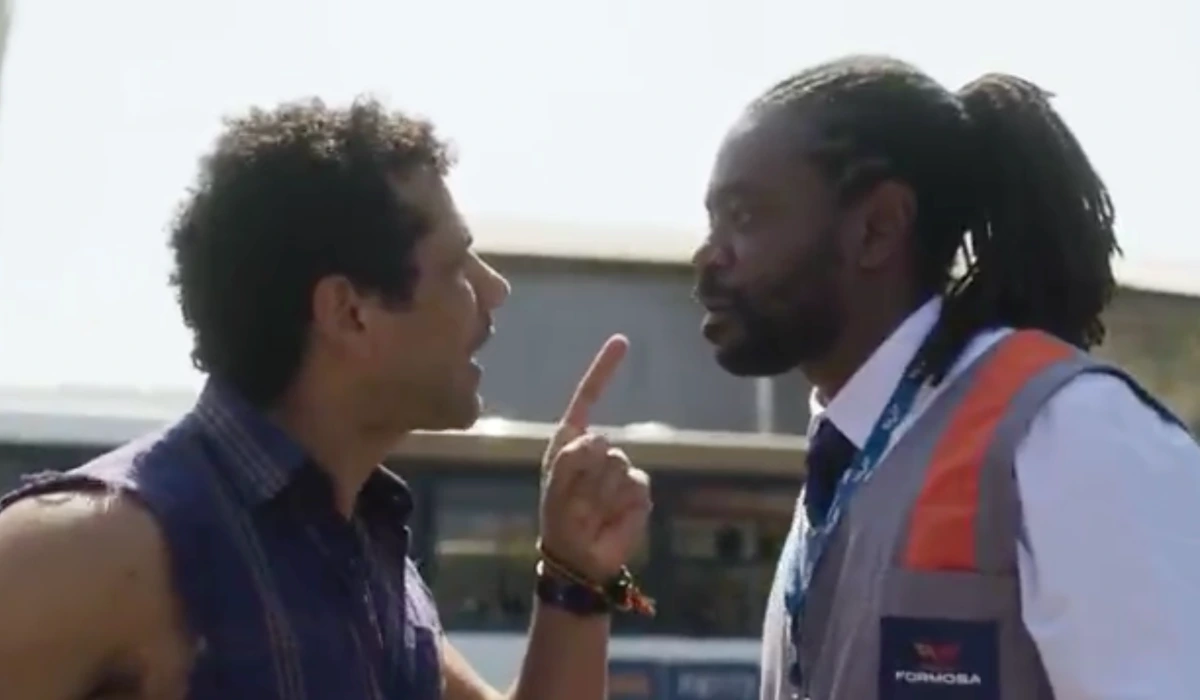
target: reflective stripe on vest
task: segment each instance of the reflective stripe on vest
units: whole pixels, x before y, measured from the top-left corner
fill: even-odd
[[[986,456],[999,424],[1009,410],[1014,398],[1030,381],[1051,366],[1078,354],[1074,348],[1043,333],[1032,331],[1019,331],[1008,336],[985,361],[966,396],[953,412],[949,424],[937,442],[912,514],[903,556],[904,567],[915,570],[942,571],[976,571],[980,526],[980,482]]]

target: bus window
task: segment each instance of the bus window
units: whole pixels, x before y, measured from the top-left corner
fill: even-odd
[[[445,626],[472,629],[498,629],[521,628],[528,623],[536,559],[538,483],[534,477],[443,477],[433,486],[436,571],[432,584]]]
[[[671,556],[672,595],[663,601],[663,632],[696,636],[755,636],[760,633],[764,610],[778,557],[792,520],[796,494],[789,488],[757,489],[697,485],[680,489],[666,522]]]
[[[29,472],[28,465],[8,459],[0,459],[0,494],[18,486],[21,476]]]
[[[538,484],[536,478],[514,474],[478,476],[438,476],[433,481],[433,530],[435,566],[430,583],[438,601],[443,622],[447,628],[482,630],[524,629],[528,625],[535,581],[536,547],[538,532]],[[649,546],[645,541],[631,559],[630,568],[641,578],[647,567]]]
[[[57,446],[27,445],[0,445],[0,494],[18,486],[22,476],[48,470],[68,470],[80,466],[104,451],[99,448],[81,448]]]

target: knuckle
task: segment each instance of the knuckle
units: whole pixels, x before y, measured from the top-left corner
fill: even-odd
[[[591,450],[590,435],[585,434],[577,436],[566,442],[559,452],[560,456],[566,455],[569,456],[576,455]]]
[[[630,481],[640,487],[648,490],[650,486],[651,478],[649,474],[645,471],[635,467],[631,467],[628,472],[627,477]]]
[[[595,433],[589,433],[586,437],[588,440],[588,449],[602,453],[607,453],[611,448],[608,439],[603,435]]]
[[[609,447],[606,452],[606,456],[609,461],[620,463],[626,465],[632,465],[628,456],[622,448],[613,447]]]

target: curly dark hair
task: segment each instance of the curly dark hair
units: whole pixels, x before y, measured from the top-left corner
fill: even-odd
[[[422,211],[396,196],[394,179],[426,167],[444,176],[454,157],[428,121],[385,109],[376,99],[358,99],[348,108],[333,108],[314,98],[229,118],[211,153],[201,160],[199,177],[173,224],[169,243],[175,260],[170,283],[176,288],[183,318],[194,336],[193,362],[197,368],[225,382],[256,404],[267,405],[278,399],[294,379],[306,351],[312,292],[317,281],[329,275],[344,275],[363,290],[400,304],[409,300],[418,274],[412,259],[413,248],[430,227]]]
[[[896,178],[911,186],[916,195],[916,279],[923,295],[943,294],[946,302],[937,326],[920,355],[922,369],[933,382],[939,382],[972,336],[984,329],[1000,326],[1039,329],[1084,349],[1102,342],[1106,330],[1100,318],[1116,287],[1110,258],[1120,252],[1114,231],[1115,212],[1108,192],[1077,140],[1049,102],[1050,94],[1031,82],[1010,75],[988,74],[953,93],[910,64],[884,56],[851,56],[810,68],[772,87],[753,107],[795,110],[816,129],[817,141],[810,154],[836,185],[844,202],[861,196],[882,180]]]

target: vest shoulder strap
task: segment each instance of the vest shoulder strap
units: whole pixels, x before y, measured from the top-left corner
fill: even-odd
[[[1017,563],[1017,535],[1023,522],[1014,466],[1017,452],[1034,420],[1048,401],[1073,380],[1084,374],[1101,374],[1111,376],[1123,382],[1142,403],[1168,421],[1190,433],[1186,424],[1151,394],[1126,371],[1081,352],[1075,352],[1072,356],[1049,366],[1027,382],[1015,396],[996,427],[982,465],[981,488],[976,538],[979,556],[978,563],[982,571],[1014,571]]]
[[[907,535],[901,554],[901,560],[906,569],[934,571],[975,571],[979,568],[977,539],[984,465],[998,427],[1008,413],[1015,398],[1035,378],[1051,367],[1075,358],[1080,354],[1073,348],[1044,333],[1033,331],[1016,331],[1002,340],[982,358],[972,381],[936,442],[924,474],[924,480],[910,516]]]
[[[902,556],[904,567],[917,570],[1000,573],[1016,571],[1016,538],[1021,518],[1013,464],[1017,450],[1031,424],[1046,402],[1073,379],[1084,373],[1105,373],[1122,379],[1152,409],[1183,428],[1184,424],[1126,373],[1040,331],[1024,330],[1009,334],[987,357],[935,446],[910,521]]]

